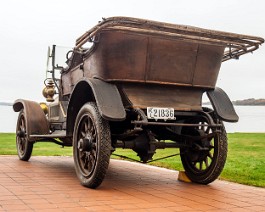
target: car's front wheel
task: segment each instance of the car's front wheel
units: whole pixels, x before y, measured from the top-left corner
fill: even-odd
[[[32,152],[33,146],[33,142],[30,142],[28,138],[27,131],[26,117],[24,111],[22,111],[24,110],[20,111],[17,122],[16,133],[16,144],[18,156],[20,160],[27,161],[30,159]]]

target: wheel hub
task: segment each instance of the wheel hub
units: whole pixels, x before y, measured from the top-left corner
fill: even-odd
[[[87,137],[80,139],[78,143],[78,148],[80,152],[85,151],[91,151],[93,146],[92,139],[90,137]]]
[[[21,138],[25,137],[26,136],[26,132],[24,130],[21,130],[17,131],[17,136]]]

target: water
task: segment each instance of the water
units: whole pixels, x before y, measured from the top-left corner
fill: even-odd
[[[16,125],[18,114],[13,111],[13,107],[11,106],[4,106],[0,105],[0,132],[15,132],[16,130]]]
[[[229,123],[225,122],[224,121],[227,132],[265,132],[265,106],[235,106],[235,109],[239,116],[239,122],[235,123]],[[15,132],[18,113],[13,112],[12,106],[4,106],[0,105],[0,132]]]
[[[239,122],[235,123],[229,123],[225,122],[224,121],[227,132],[265,132],[265,106],[235,106],[235,109],[239,117]]]

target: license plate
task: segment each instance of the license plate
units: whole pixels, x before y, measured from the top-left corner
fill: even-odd
[[[174,108],[165,108],[151,107],[147,107],[147,118],[150,119],[160,119],[169,120],[173,120],[175,119],[174,114]]]

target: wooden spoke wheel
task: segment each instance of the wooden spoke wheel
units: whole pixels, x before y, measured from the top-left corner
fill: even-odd
[[[22,110],[19,114],[17,122],[16,135],[16,144],[18,156],[20,160],[27,161],[30,159],[32,152],[33,146],[33,142],[30,142],[28,139],[27,130],[26,119],[25,115],[23,111]]]
[[[218,178],[222,171],[224,167],[226,161],[227,153],[227,137],[225,129],[221,121],[215,120],[222,125],[217,133],[216,129],[212,128],[208,126],[202,126],[192,130],[192,135],[200,136],[204,136],[209,135],[209,137],[200,140],[195,142],[191,147],[185,148],[181,148],[180,151],[182,163],[185,170],[186,175],[190,178],[191,181],[202,184],[207,184],[213,181]],[[209,124],[206,122],[200,122],[200,124]]]
[[[87,103],[82,107],[77,116],[75,125],[73,141],[74,143],[73,148],[74,158],[76,173],[82,185],[87,187],[94,188],[98,187],[102,182],[105,176],[107,171],[110,158],[111,150],[111,140],[109,126],[108,122],[101,117],[98,111],[97,106],[93,103]]]

